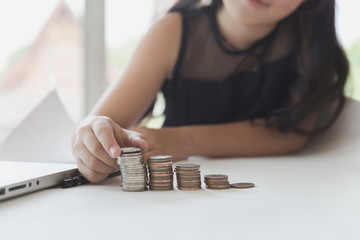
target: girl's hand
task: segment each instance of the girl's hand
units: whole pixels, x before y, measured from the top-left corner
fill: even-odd
[[[145,140],[148,144],[148,150],[144,154],[145,162],[149,156],[160,155],[171,155],[173,160],[184,160],[188,158],[190,154],[188,152],[187,146],[186,135],[182,128],[170,128],[152,129],[144,127],[138,127],[140,126],[134,128],[135,131],[141,134],[141,138]]]
[[[85,178],[92,182],[98,182],[104,180],[111,173],[119,171],[119,166],[116,162],[116,158],[121,154],[121,147],[139,147],[145,152],[148,148],[148,143],[141,138],[139,132],[123,129],[109,118],[102,116],[95,116],[84,121],[74,135],[73,142],[73,152],[75,156],[79,170]]]

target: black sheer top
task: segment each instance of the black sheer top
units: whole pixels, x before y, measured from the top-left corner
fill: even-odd
[[[197,8],[193,7],[179,11],[182,16],[182,39],[177,62],[172,76],[165,80],[162,90],[166,102],[164,126],[174,126],[225,123],[266,117],[277,109],[285,106],[289,100],[289,90],[296,77],[295,61],[293,51],[295,42],[294,35],[289,33],[289,24],[281,23],[267,36],[243,51],[234,49],[222,36],[216,20],[216,13],[214,7],[207,7]]]

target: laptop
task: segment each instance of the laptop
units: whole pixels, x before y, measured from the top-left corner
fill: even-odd
[[[41,190],[60,185],[63,180],[71,178],[79,174],[76,164],[53,163],[33,162],[0,161],[0,201]]]

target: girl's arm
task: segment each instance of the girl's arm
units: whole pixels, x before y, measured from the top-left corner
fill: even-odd
[[[120,154],[120,147],[129,146],[135,146],[140,147],[144,152],[148,147],[148,143],[143,140],[137,132],[126,130],[130,127],[137,123],[154,100],[166,76],[170,75],[176,60],[179,48],[181,36],[181,18],[180,14],[173,13],[166,16],[158,22],[153,25],[142,40],[121,77],[104,95],[86,119],[79,126],[73,137],[73,151],[79,170],[86,178],[92,182],[98,182],[104,179],[111,173],[120,170],[115,160]]]
[[[181,36],[181,16],[177,13],[170,13],[158,22],[153,25],[140,43],[129,62],[124,72],[119,80],[109,88],[91,112],[89,116],[108,116],[116,123],[124,128],[128,128],[136,124],[141,118],[153,102],[165,79],[171,73],[176,61],[179,49]]]
[[[301,150],[308,141],[308,137],[295,133],[280,133],[275,127],[269,128],[253,124],[249,121],[244,121],[225,124],[209,125],[202,125],[166,128],[160,129],[150,129],[142,127],[135,128],[136,131],[141,133],[143,137],[149,144],[149,149],[146,155],[168,154],[173,155],[174,160],[181,160],[193,155],[212,157],[241,157],[290,154]],[[311,130],[314,126],[317,118],[315,114],[302,123],[301,127],[306,130]]]

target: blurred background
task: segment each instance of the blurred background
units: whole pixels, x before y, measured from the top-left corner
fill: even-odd
[[[86,86],[92,83],[86,80],[92,69],[87,70],[85,66],[87,51],[93,50],[85,47],[85,35],[89,38],[103,38],[105,47],[103,52],[105,63],[103,77],[94,81],[100,82],[105,88],[119,77],[125,65],[141,38],[153,21],[163,15],[166,11],[175,1],[170,0],[37,0],[14,0],[0,2],[0,28],[2,32],[0,39],[0,143],[10,132],[49,92],[54,84],[49,81],[50,76],[55,76],[61,99],[64,103],[66,110],[74,122],[79,122],[98,97],[91,92]],[[360,30],[357,26],[356,22],[360,2],[352,0],[337,0],[337,24],[338,34],[351,63],[351,72],[346,89],[346,95],[351,98],[360,100]],[[100,31],[84,32],[85,24],[85,13],[91,29],[91,24],[99,21],[99,16],[96,10],[97,5],[104,7],[102,19],[104,26]],[[92,99],[85,98],[92,95]]]

